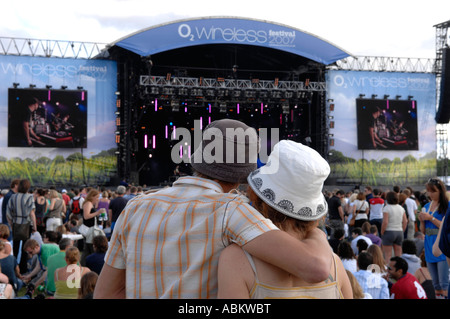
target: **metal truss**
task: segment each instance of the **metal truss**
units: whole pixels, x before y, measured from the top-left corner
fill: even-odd
[[[184,77],[172,77],[141,75],[140,78],[140,85],[145,86],[184,88],[211,89],[247,90],[271,90],[294,91],[326,91],[326,84],[323,82],[312,82],[290,81],[276,81],[259,80],[255,79],[251,80],[233,79],[194,78]]]
[[[80,59],[91,59],[97,57],[106,48],[107,44],[100,43],[52,40],[32,39],[20,38],[0,37],[0,55],[11,55],[22,56],[43,57],[71,58]]]
[[[435,63],[434,70],[436,74],[436,99],[438,105],[439,103],[441,92],[441,86],[443,51],[444,48],[448,47],[448,30],[450,26],[450,20],[445,22],[435,25],[436,31],[436,58]],[[448,147],[450,130],[450,124],[449,123],[445,124],[437,124],[436,134],[437,144],[437,158],[442,160],[443,163],[442,168],[443,168],[442,172],[444,179],[444,183],[448,183],[448,163],[449,151]]]
[[[327,69],[336,70],[363,71],[388,72],[398,72],[421,73],[435,73],[435,63],[434,59],[424,58],[410,58],[392,57],[370,56],[359,56],[353,57],[352,56],[339,60],[334,64],[327,67]]]

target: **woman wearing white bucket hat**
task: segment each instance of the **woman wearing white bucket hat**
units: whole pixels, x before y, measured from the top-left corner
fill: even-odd
[[[274,148],[266,165],[252,172],[247,179],[249,184],[248,194],[253,206],[267,218],[271,219],[275,225],[299,240],[304,240],[308,232],[316,228],[319,222],[326,214],[328,210],[327,204],[322,192],[323,183],[330,173],[330,168],[327,162],[314,150],[302,144],[287,140],[281,140]],[[301,278],[293,276],[285,271],[248,254],[237,245],[231,245],[224,250],[219,260],[219,298],[317,298],[324,299],[353,298],[352,289],[347,275],[340,259],[330,250],[330,256],[334,261],[331,266],[329,279],[324,282],[316,283],[309,283]]]

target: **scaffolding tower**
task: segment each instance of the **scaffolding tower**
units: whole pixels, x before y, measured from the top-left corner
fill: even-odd
[[[448,30],[450,26],[450,20],[445,22],[435,25],[436,31],[436,57],[434,65],[434,72],[436,75],[436,97],[437,105],[439,105],[439,101],[441,94],[442,66],[443,58],[443,49],[448,47]],[[437,159],[442,161],[442,173],[445,185],[448,183],[448,163],[449,151],[448,147],[449,139],[449,123],[444,124],[437,124],[436,130],[437,148]]]

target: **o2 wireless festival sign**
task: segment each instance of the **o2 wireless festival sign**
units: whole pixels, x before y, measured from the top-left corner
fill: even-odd
[[[280,24],[258,20],[237,18],[215,17],[217,18],[205,18],[175,21],[171,23],[163,24],[139,31],[114,43],[116,45],[143,56],[147,56],[161,52],[184,47],[209,44],[237,44],[267,47],[293,53],[327,65],[348,56],[348,53],[332,44],[309,33]]]

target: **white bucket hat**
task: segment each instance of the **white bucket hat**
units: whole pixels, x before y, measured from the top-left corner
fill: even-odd
[[[330,172],[330,167],[326,160],[315,150],[302,144],[289,140],[283,140],[275,145],[269,157],[266,165],[250,173],[247,179],[250,186],[253,190],[262,200],[273,208],[282,213],[293,218],[305,221],[317,220],[325,215],[328,210],[328,205],[322,192],[323,184]]]

